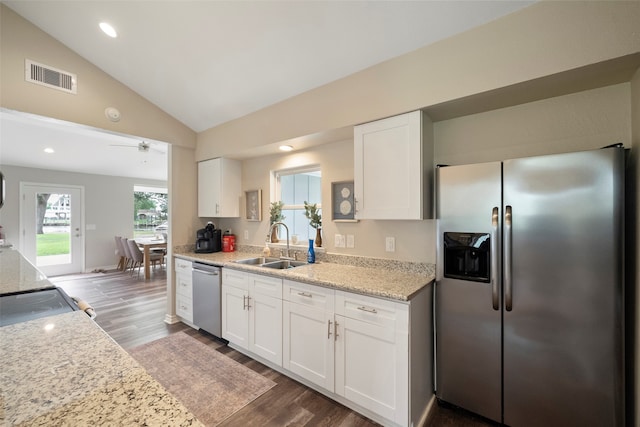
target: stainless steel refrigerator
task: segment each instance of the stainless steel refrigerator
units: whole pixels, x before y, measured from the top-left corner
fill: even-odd
[[[623,250],[624,148],[608,148],[599,150],[518,159],[471,165],[437,168],[437,260],[435,293],[436,395],[441,400],[511,426],[622,426],[624,422],[624,375]]]

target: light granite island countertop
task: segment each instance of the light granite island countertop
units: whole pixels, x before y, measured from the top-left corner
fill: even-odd
[[[54,287],[44,275],[16,250],[4,247],[0,249],[0,294],[15,292]]]
[[[136,426],[203,426],[191,413],[108,335],[83,311],[74,311],[0,327],[0,426],[87,426],[91,425]],[[0,294],[48,288],[54,287],[42,274],[17,251],[3,247],[0,252]]]
[[[239,264],[234,261],[260,256],[261,254],[248,251],[208,253],[210,254],[195,253],[191,250],[174,250],[174,256],[180,258],[192,261],[197,261],[228,268],[277,277],[340,290],[399,301],[408,301],[422,289],[432,283],[435,277],[433,265],[371,258],[323,254],[328,260],[283,270],[266,268],[253,265]]]
[[[83,425],[152,426],[199,426],[203,425],[174,397],[168,392],[81,310],[0,327],[0,358],[2,365],[0,372],[0,401],[3,409],[0,413],[0,424],[15,426],[70,426]]]

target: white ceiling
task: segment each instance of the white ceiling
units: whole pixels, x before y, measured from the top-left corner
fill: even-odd
[[[167,158],[168,144],[162,142],[145,140],[150,146],[148,152],[140,152],[137,147],[142,140],[101,131],[81,125],[50,119],[46,120],[36,117],[4,110],[0,112],[0,164],[73,172],[167,181]],[[45,153],[44,148],[53,148],[55,153]]]
[[[25,1],[1,0],[10,8],[94,64],[197,132],[245,115],[275,103],[400,55],[459,33],[530,5],[534,1],[400,1],[269,1],[163,1],[89,0],[81,1],[37,0]],[[115,40],[108,37],[97,28],[100,21],[108,21],[120,34]],[[3,140],[2,156],[8,150]]]

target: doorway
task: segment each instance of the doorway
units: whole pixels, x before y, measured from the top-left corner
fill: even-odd
[[[20,217],[21,224],[20,247],[22,254],[46,276],[52,276],[84,272],[84,235],[83,231],[84,195],[84,188],[79,186],[72,186],[48,184],[20,183],[21,202]]]

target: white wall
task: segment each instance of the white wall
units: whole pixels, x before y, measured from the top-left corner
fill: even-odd
[[[0,221],[8,241],[18,248],[19,242],[20,202],[19,192],[20,182],[61,184],[68,185],[83,186],[85,190],[85,224],[95,224],[95,230],[85,230],[85,271],[91,271],[97,268],[112,267],[116,265],[114,235],[133,236],[134,199],[133,194],[134,185],[144,185],[166,188],[167,182],[160,181],[75,173],[0,165],[6,181],[6,198],[4,206],[0,210]]]

